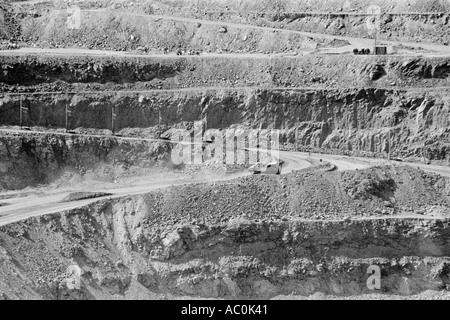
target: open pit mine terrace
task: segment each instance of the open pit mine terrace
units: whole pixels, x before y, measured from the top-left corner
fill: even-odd
[[[91,18],[84,33],[59,32],[68,13],[47,10],[43,3],[37,10],[1,20],[12,24],[21,24],[24,45],[38,44],[34,53],[25,48],[0,52],[0,299],[396,299],[449,299],[450,276],[450,142],[450,61],[443,48],[448,41],[448,14],[423,15],[404,33],[400,28],[409,15],[391,15],[390,39],[384,32],[380,40],[421,41],[424,34],[434,43],[417,48],[388,44],[392,55],[355,55],[346,51],[351,42],[332,40],[335,24],[321,23],[340,19],[342,35],[361,36],[364,19],[356,15],[278,15],[267,25],[268,16],[242,15],[232,26],[233,9],[222,14],[211,11],[200,18],[217,21],[198,23],[199,17],[187,9],[176,21],[147,14],[170,14],[163,5],[131,22],[108,11],[82,7]],[[204,119],[208,128],[280,129],[281,158],[287,162],[282,175],[251,175],[244,166],[226,166],[221,163],[175,166],[171,161],[171,135],[176,128],[192,128],[194,122]],[[198,55],[175,55],[175,34],[168,40],[156,32],[148,33],[147,28],[183,30],[182,39],[194,49],[207,48]],[[150,43],[159,48],[166,40],[169,52],[138,52],[135,46]],[[329,38],[290,33],[285,23],[291,18],[291,28],[328,34]],[[133,39],[109,31],[112,24],[134,30]],[[254,24],[253,32],[242,33],[243,24]],[[90,50],[69,48],[80,43],[88,44]],[[425,28],[422,35],[415,30]]]

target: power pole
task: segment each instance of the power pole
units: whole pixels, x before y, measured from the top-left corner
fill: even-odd
[[[158,139],[162,138],[161,137],[161,111],[159,107],[158,118]]]
[[[164,35],[165,39],[163,40],[165,40],[164,45],[166,49],[167,47],[167,54],[169,49],[168,47],[167,34],[168,29],[167,31],[167,24],[165,24],[164,27]],[[165,51],[164,53],[166,53]]]
[[[374,55],[376,55],[377,41],[377,29],[375,29],[374,36]]]
[[[374,43],[375,45],[373,49],[374,49],[374,53],[372,54],[376,55],[377,35],[377,33],[379,25],[381,12],[381,8],[380,7],[375,5],[368,6],[367,13],[369,16],[366,21],[366,25],[369,31],[374,33]]]
[[[65,112],[65,129],[67,133],[69,129],[68,120],[69,116],[71,112],[68,108],[68,104],[66,101]]]
[[[115,109],[114,105],[113,107],[112,105],[112,119],[111,117],[112,123],[112,133],[114,136],[115,132],[115,120],[116,116],[114,108]]]
[[[389,127],[389,132],[388,139],[389,143],[388,154],[388,159],[390,162],[391,158],[391,130]]]
[[[20,128],[22,131],[23,125],[23,110],[22,101],[22,97],[20,94],[19,98],[20,102]]]
[[[377,28],[378,30],[377,21],[376,23],[377,19],[378,18],[375,18],[374,29],[374,49],[373,47],[374,53],[372,54],[376,55],[377,39]]]

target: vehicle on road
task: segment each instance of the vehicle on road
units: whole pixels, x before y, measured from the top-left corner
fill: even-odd
[[[258,162],[251,166],[248,170],[254,174],[281,174],[282,164],[283,166],[284,161],[280,160],[278,161],[273,161],[266,163],[264,163]]]

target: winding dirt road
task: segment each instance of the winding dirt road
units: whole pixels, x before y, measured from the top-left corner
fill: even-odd
[[[149,177],[149,180],[141,180],[134,185],[111,187],[112,186],[98,187],[83,191],[101,192],[110,193],[111,195],[90,199],[67,202],[62,202],[63,198],[73,192],[81,190],[73,189],[53,190],[47,194],[31,193],[29,196],[7,199],[8,205],[0,207],[0,226],[29,218],[68,210],[84,206],[103,199],[114,199],[127,196],[146,193],[158,189],[173,186],[178,186],[197,183],[210,183],[228,180],[252,174],[245,171],[223,176],[203,175],[187,179],[159,177],[161,178]],[[295,170],[300,170],[311,166],[320,159],[328,162],[336,166],[338,170],[350,170],[363,169],[378,164],[387,163],[384,159],[361,158],[321,154],[311,154],[300,152],[296,152],[280,151],[280,158],[287,162],[283,168],[283,174],[291,172]],[[450,177],[450,167],[430,166],[412,163],[403,163],[401,164],[416,166],[428,171],[433,172]],[[135,140],[141,138],[123,137],[114,137],[118,139],[130,139]],[[49,133],[55,134],[55,132],[49,132],[35,131],[36,134]],[[30,133],[30,131],[13,130],[13,132],[19,132]],[[145,139],[153,141],[157,139]],[[95,135],[101,137],[101,135]]]
[[[113,199],[126,196],[146,193],[158,189],[173,186],[178,186],[197,183],[210,183],[228,180],[252,174],[249,172],[244,171],[231,174],[214,176],[207,174],[188,179],[182,179],[178,177],[170,178],[163,177],[159,178],[149,177],[148,181],[142,180],[133,185],[112,187],[111,186],[91,188],[83,191],[102,192],[108,193],[113,195],[89,199],[67,202],[62,202],[63,198],[73,192],[80,191],[79,188],[58,190],[50,190],[46,193],[32,193],[24,197],[11,198],[7,200],[8,205],[0,207],[0,226],[28,218],[62,211],[77,208],[102,199]],[[313,166],[313,162],[307,153],[280,151],[280,156],[286,163],[283,168],[283,174]],[[337,166],[338,170],[344,170],[368,167],[370,164],[362,161],[352,162],[346,161],[334,156],[320,155],[322,159],[330,162]],[[44,134],[52,134],[71,135],[66,133],[0,129],[2,131],[13,133]],[[129,137],[115,137],[116,139],[133,140],[142,140],[141,138]],[[96,137],[106,137],[101,135],[88,135]],[[150,141],[154,141],[158,139],[144,139]]]

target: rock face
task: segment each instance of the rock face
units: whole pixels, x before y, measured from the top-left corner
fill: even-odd
[[[19,189],[44,183],[49,183],[65,175],[68,180],[79,175],[83,176],[87,173],[102,176],[107,180],[114,180],[114,176],[128,170],[132,171],[134,167],[147,168],[165,162],[170,155],[170,147],[163,143],[152,143],[145,141],[139,142],[118,140],[114,138],[99,138],[74,135],[66,136],[48,134],[39,136],[30,136],[4,135],[0,137],[0,189]]]
[[[175,187],[109,201],[101,200],[82,208],[36,218],[0,227],[0,289],[5,299],[26,298],[71,299],[161,297],[166,294],[174,298],[187,296],[204,298],[249,299],[269,298],[290,294],[306,296],[319,292],[341,296],[370,293],[367,283],[369,266],[378,266],[381,271],[381,289],[384,294],[416,294],[428,290],[440,290],[449,285],[449,235],[450,221],[448,217],[448,182],[441,177],[429,175],[411,168],[393,166],[365,170],[358,172],[324,172],[317,168],[279,177],[247,177],[225,183]],[[391,209],[401,210],[408,206],[420,208],[431,218],[438,207],[442,208],[440,217],[435,219],[391,218]],[[68,285],[68,270],[80,268],[80,286]],[[386,199],[390,202],[387,212],[374,219],[373,208],[385,205]],[[19,270],[22,277],[13,277]]]
[[[386,153],[390,147],[392,152],[403,157],[414,156],[421,157],[424,151],[429,159],[448,160],[449,114],[450,101],[438,92],[421,93],[414,90],[364,89],[329,90],[261,89],[239,90],[228,90],[226,96],[215,90],[203,90],[195,92],[159,93],[151,93],[147,101],[141,102],[136,94],[121,94],[112,99],[100,101],[98,97],[80,94],[69,100],[54,100],[44,96],[25,102],[29,110],[23,121],[30,126],[44,126],[50,123],[63,128],[65,124],[64,109],[66,104],[70,102],[71,113],[69,126],[73,128],[77,127],[109,129],[111,121],[110,102],[114,101],[116,116],[116,129],[137,128],[141,129],[158,126],[158,110],[161,110],[162,122],[166,128],[176,126],[180,123],[197,121],[206,115],[209,128],[225,128],[238,125],[254,128],[271,128],[280,129],[282,134],[282,142],[296,143],[300,146],[335,149],[342,151],[363,151],[377,153]],[[2,102],[3,116],[0,121],[4,124],[19,124],[18,99]],[[153,104],[147,103],[152,98]]]

